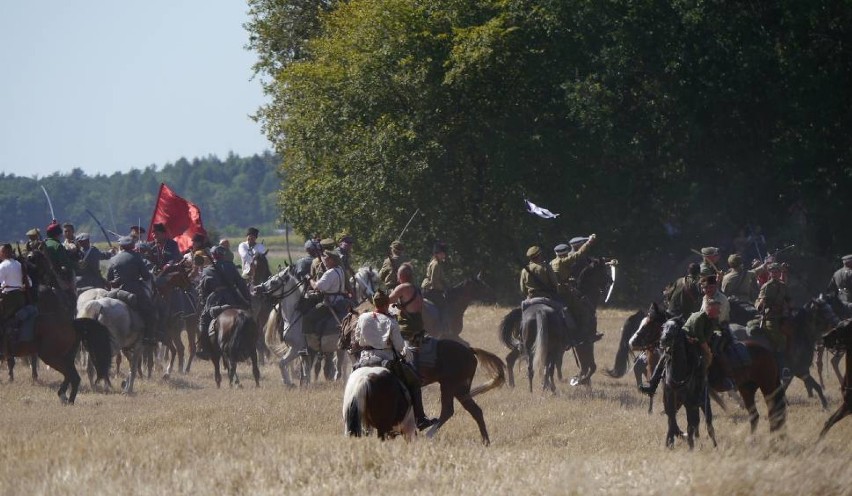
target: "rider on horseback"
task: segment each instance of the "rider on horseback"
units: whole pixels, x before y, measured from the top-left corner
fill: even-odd
[[[148,293],[143,285],[143,281],[150,281],[152,277],[140,254],[134,251],[134,242],[132,237],[125,236],[118,239],[120,252],[111,259],[107,274],[108,281],[113,288],[117,288],[135,295],[136,306],[135,310],[139,313],[145,324],[143,342],[148,345],[156,344],[154,337],[155,327],[157,323],[157,314]]]
[[[3,244],[0,248],[0,287],[2,291],[2,295],[0,295],[0,330],[5,330],[9,327],[9,323],[26,304],[26,295],[25,291],[27,284],[21,263],[15,259],[13,250],[11,244]]]
[[[77,264],[76,286],[80,292],[84,288],[106,288],[106,282],[101,274],[100,267],[100,261],[109,259],[114,255],[110,252],[103,253],[96,247],[90,243],[90,237],[88,233],[83,232],[76,236],[76,242],[80,252],[80,258]]]
[[[597,235],[593,234],[576,250],[571,250],[568,245],[562,244],[555,246],[554,251],[557,256],[550,263],[557,280],[557,294],[566,304],[567,309],[576,319],[581,335],[591,339],[596,333],[595,311],[593,307],[580,292],[577,287],[577,282],[573,275],[572,266],[582,257],[595,241]]]
[[[394,303],[400,311],[399,322],[403,338],[412,346],[418,347],[425,336],[425,332],[422,312],[423,304],[423,297],[418,287],[412,283],[413,271],[411,263],[403,263],[398,270],[397,278],[399,283],[389,295],[390,301]]]
[[[731,254],[728,259],[728,263],[731,269],[723,276],[721,287],[722,292],[729,297],[736,297],[742,301],[751,303],[757,298],[757,290],[756,275],[754,270],[745,270],[743,266],[743,261],[741,256],[737,254]]]
[[[46,275],[45,281],[47,285],[56,289],[63,306],[73,313],[76,299],[75,278],[74,269],[76,265],[59,238],[63,230],[55,219],[46,229],[48,239],[44,243],[43,248],[52,268]]]
[[[451,287],[446,276],[447,256],[447,245],[442,242],[437,242],[433,249],[433,256],[427,267],[426,275],[421,285],[424,298],[428,299],[438,308],[439,312],[443,319],[446,314],[446,291]]]
[[[151,247],[151,254],[150,259],[155,267],[155,273],[159,273],[165,269],[167,265],[178,264],[181,260],[181,254],[177,242],[169,237],[165,224],[161,223],[155,223],[152,230],[154,239],[154,243]]]
[[[559,311],[565,326],[568,327],[570,320],[567,315],[565,305],[558,296],[559,292],[558,288],[559,284],[557,277],[551,265],[543,261],[540,247],[532,246],[527,250],[526,255],[529,259],[529,263],[521,269],[520,282],[520,290],[526,300],[539,299],[545,304]],[[569,343],[570,347],[577,343]]]
[[[216,307],[229,306],[245,309],[250,308],[250,294],[245,281],[232,261],[227,259],[227,250],[221,246],[216,246],[212,251],[213,263],[203,269],[199,286],[199,298],[204,306],[199,316],[199,332],[195,355],[202,359],[207,359],[209,352],[208,344],[210,325],[214,317],[212,312]]]
[[[337,320],[346,310],[342,307],[346,304],[345,279],[343,270],[340,266],[340,255],[333,251],[325,250],[321,257],[326,270],[318,280],[310,280],[311,288],[323,296],[322,301],[304,314],[302,326],[303,333],[308,334],[316,331],[318,324],[331,313]],[[306,354],[308,350],[300,350],[301,354]]]
[[[256,256],[266,254],[267,251],[263,244],[257,242],[257,238],[259,235],[259,230],[253,226],[247,229],[246,240],[242,242],[238,245],[238,250],[242,263],[242,277],[247,279],[250,275],[251,267],[253,261]]]
[[[405,384],[410,393],[416,421],[418,429],[422,430],[434,424],[436,420],[427,418],[423,409],[421,389],[422,385],[421,380],[412,366],[412,354],[410,349],[406,346],[400,331],[399,325],[394,318],[390,316],[388,312],[390,300],[384,292],[380,290],[375,293],[373,300],[375,311],[371,312],[366,312],[360,315],[352,339],[361,347],[362,351],[357,366],[378,362],[389,369],[393,373]]]
[[[393,291],[400,282],[398,279],[398,271],[404,263],[408,262],[408,258],[404,256],[404,246],[400,241],[396,240],[391,243],[389,256],[385,259],[379,273],[379,277],[389,291]]]
[[[837,295],[838,299],[841,303],[845,310],[843,317],[845,318],[852,315],[852,254],[842,257],[843,266],[834,273],[828,285],[828,293]]]
[[[791,343],[783,328],[783,324],[789,315],[789,304],[790,300],[787,285],[781,280],[783,268],[781,264],[774,262],[768,266],[770,279],[760,289],[758,297],[755,303],[755,308],[762,314],[760,327],[764,330],[772,346],[782,379],[785,383],[789,381],[791,374],[790,369],[786,368],[786,360],[785,356]]]

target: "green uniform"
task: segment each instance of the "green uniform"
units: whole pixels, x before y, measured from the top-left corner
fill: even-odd
[[[590,248],[591,243],[585,242],[578,250],[569,252],[567,254],[557,256],[551,263],[553,270],[556,274],[559,285],[565,285],[569,284],[576,285],[575,275],[579,272],[574,270],[575,265]]]
[[[60,242],[53,238],[48,238],[45,243],[45,250],[57,277],[59,277],[69,288],[74,278],[74,269],[75,263],[71,258],[66,249]]]
[[[322,262],[321,257],[317,257],[312,261],[310,269],[310,278],[317,282],[326,270],[326,268]]]
[[[751,271],[731,269],[722,279],[721,289],[724,294],[730,297],[736,297],[742,301],[753,302],[757,296],[757,281],[755,273]]]
[[[702,296],[697,283],[691,276],[685,276],[676,281],[671,291],[667,300],[667,309],[673,315],[687,316],[700,310],[702,300]]]
[[[717,331],[721,332],[721,325],[717,319],[711,319],[705,312],[701,311],[692,313],[683,326],[685,333],[690,337],[694,339],[700,344],[709,343],[709,340],[713,333]]]
[[[558,283],[557,278],[550,264],[534,262],[531,261],[525,268],[521,270],[520,279],[520,289],[525,298],[545,297],[550,298],[555,298],[558,294]]]
[[[426,275],[420,287],[425,291],[428,290],[432,290],[445,292],[449,287],[445,272],[446,262],[440,262],[437,258],[433,258],[427,266]]]
[[[788,289],[786,284],[778,279],[769,279],[760,289],[755,305],[758,311],[765,314],[763,329],[766,331],[767,336],[775,348],[775,351],[782,351],[786,349],[786,337],[781,331],[782,320],[787,316],[787,311],[789,300]]]
[[[397,277],[397,271],[402,264],[408,262],[408,258],[401,255],[397,256],[386,257],[379,272],[379,277],[389,291],[390,290],[396,287],[399,283]]]
[[[590,243],[586,243],[579,251],[557,256],[550,264],[557,281],[557,293],[564,302],[570,313],[576,320],[582,333],[587,335],[596,333],[596,322],[594,309],[578,290],[575,282],[571,275],[571,267]]]

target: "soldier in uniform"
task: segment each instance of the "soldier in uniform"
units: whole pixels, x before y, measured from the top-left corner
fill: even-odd
[[[701,292],[699,287],[700,271],[700,267],[698,263],[694,263],[689,265],[687,274],[683,277],[676,280],[664,294],[666,295],[666,302],[667,310],[671,315],[686,318],[694,312],[699,311],[701,303]]]
[[[541,249],[537,246],[532,246],[525,252],[530,262],[521,270],[520,279],[520,290],[525,299],[541,297],[556,300],[558,299],[558,281],[551,265],[543,262]]]
[[[702,257],[702,261],[700,267],[701,274],[709,274],[711,271],[716,274],[717,280],[721,280],[723,278],[724,274],[719,266],[721,255],[719,248],[715,247],[705,247],[700,250]]]
[[[392,291],[399,283],[397,276],[398,271],[402,264],[408,262],[408,258],[404,256],[404,246],[400,241],[396,240],[390,244],[390,254],[384,261],[379,273],[379,277],[384,284],[388,291]]]
[[[311,310],[304,314],[302,328],[304,334],[314,333],[318,324],[332,313],[337,316],[341,315],[346,311],[344,307],[346,302],[345,277],[341,266],[340,256],[336,251],[326,250],[321,257],[326,268],[325,272],[320,276],[319,280],[309,280],[312,289],[322,295],[322,301]]]
[[[425,334],[422,312],[423,304],[423,297],[420,290],[413,282],[413,269],[410,263],[403,263],[398,270],[397,277],[398,283],[390,294],[389,299],[400,310],[399,321],[403,338],[413,346],[419,347]]]
[[[752,302],[756,299],[758,290],[756,281],[757,281],[755,270],[744,270],[742,257],[737,254],[733,254],[728,257],[729,271],[723,276],[721,289],[724,294],[730,297],[735,297],[746,302]]]
[[[164,223],[155,223],[152,228],[154,239],[150,257],[158,272],[162,271],[168,265],[174,265],[180,263],[182,257],[177,242],[170,238]]]
[[[354,278],[355,274],[352,268],[352,249],[354,245],[354,238],[347,234],[341,235],[337,250],[341,261],[340,266],[344,273],[345,279],[345,291],[350,297],[354,294],[352,282]]]
[[[3,244],[0,248],[0,329],[4,330],[8,329],[9,322],[27,303],[25,291],[27,283],[25,277],[21,264],[15,259],[13,250],[11,244]]]
[[[229,260],[233,263],[236,263],[236,255],[231,249],[230,243],[228,239],[224,238],[219,240],[218,245],[224,247],[227,251],[225,258]]]
[[[63,239],[62,243],[68,252],[72,259],[77,260],[79,259],[79,253],[78,246],[76,242],[75,229],[74,225],[70,223],[65,223],[62,225],[63,231]]]
[[[399,326],[394,318],[389,315],[389,297],[382,291],[378,289],[373,298],[375,308],[374,312],[365,312],[359,316],[353,335],[353,340],[362,348],[359,363],[368,363],[377,359],[387,363],[387,368],[392,372],[405,384],[409,391],[418,429],[422,430],[434,424],[436,420],[427,418],[423,409],[421,389],[422,385],[418,375],[413,367],[414,358],[409,348],[405,344]],[[397,361],[394,356],[406,357],[404,361]]]
[[[43,246],[52,268],[52,274],[48,274],[45,281],[47,285],[57,289],[57,293],[66,309],[73,312],[76,298],[75,275],[76,260],[72,259],[59,239],[63,228],[55,220],[46,228],[47,239]]]
[[[311,267],[316,259],[320,258],[321,250],[320,245],[312,239],[310,239],[305,242],[304,247],[307,255],[299,259],[294,263],[296,275],[300,280],[310,276],[311,271]]]
[[[730,322],[730,303],[726,295],[721,292],[718,288],[718,281],[715,273],[711,270],[702,275],[699,281],[699,287],[702,292],[702,305],[700,311],[706,311],[708,302],[719,302],[719,312],[718,319],[724,326]]]
[[[221,246],[216,246],[212,251],[213,263],[205,267],[202,271],[198,289],[200,303],[204,306],[199,316],[199,331],[196,354],[203,359],[209,359],[209,330],[213,317],[210,311],[214,307],[228,305],[244,309],[250,308],[251,295],[245,281],[233,262],[227,259],[227,250]]]
[[[569,240],[571,251],[565,256],[565,260],[561,263],[567,264],[567,269],[572,284],[576,285],[576,281],[579,277],[580,273],[589,265],[589,260],[586,254],[596,240],[596,235],[593,234],[588,237],[575,237]],[[567,270],[562,268],[560,270]]]
[[[320,256],[318,256],[312,261],[310,271],[310,279],[313,281],[318,281],[323,274],[327,269],[323,262],[323,258],[321,254],[326,251],[330,251],[334,249],[334,240],[329,238],[324,238],[319,242],[320,246]]]
[[[431,301],[438,309],[442,319],[446,313],[446,292],[450,287],[446,274],[447,245],[442,242],[437,242],[433,249],[433,256],[428,265],[426,271],[426,275],[421,285],[423,293],[423,297]]]
[[[834,273],[828,285],[827,291],[831,294],[836,294],[839,300],[845,309],[841,318],[847,318],[852,316],[852,253],[841,258],[843,266]]]
[[[572,268],[576,260],[583,255],[594,242],[596,238],[594,234],[577,250],[572,252],[566,244],[557,245],[554,249],[556,256],[550,263],[557,280],[557,294],[565,303],[570,313],[576,319],[581,334],[585,336],[593,336],[596,332],[596,326],[595,309],[579,291],[576,286],[576,280],[572,276]]]
[[[125,236],[118,239],[120,251],[111,259],[107,273],[107,278],[112,288],[117,288],[131,293],[136,296],[136,310],[144,321],[144,333],[143,342],[147,345],[157,344],[154,338],[157,323],[156,310],[143,283],[151,280],[152,276],[140,254],[134,251],[134,242],[132,237]]]
[[[783,381],[787,382],[790,377],[790,370],[786,368],[786,362],[785,357],[789,341],[782,328],[784,321],[789,316],[789,298],[787,285],[780,279],[782,271],[781,264],[774,262],[769,265],[769,280],[760,288],[755,307],[762,316],[761,321],[761,327],[765,332],[774,350]]]
[[[86,289],[93,288],[107,288],[106,281],[101,274],[100,267],[100,261],[111,259],[112,253],[103,253],[95,246],[90,244],[90,237],[88,233],[81,233],[76,236],[76,243],[80,251],[80,258],[77,264],[76,288],[81,292]]]
[[[27,253],[31,252],[38,249],[42,242],[40,231],[36,227],[26,232],[27,240],[25,247]]]

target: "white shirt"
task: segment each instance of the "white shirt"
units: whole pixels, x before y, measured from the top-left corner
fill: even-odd
[[[336,303],[343,298],[342,294],[345,290],[344,274],[342,268],[337,267],[325,271],[317,282],[314,289],[327,294],[326,301],[331,304]]]
[[[396,350],[399,355],[406,355],[406,359],[410,353],[406,348],[401,334],[399,325],[395,319],[381,313],[373,311],[361,314],[358,319],[353,338],[361,347],[370,348],[362,351],[362,357],[366,354],[380,357],[385,360],[390,360],[394,358],[392,348]]]
[[[245,276],[249,274],[252,262],[257,254],[265,254],[266,250],[263,244],[259,243],[255,243],[254,246],[250,247],[247,241],[242,241],[238,246],[238,252],[241,258],[243,266],[242,276]]]
[[[7,259],[0,262],[0,287],[2,287],[2,292],[7,293],[15,290],[19,290],[23,289],[23,274],[21,265],[17,260],[11,259]]]

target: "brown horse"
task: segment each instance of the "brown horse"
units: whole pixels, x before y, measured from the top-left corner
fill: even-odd
[[[768,408],[771,433],[783,427],[786,420],[786,401],[775,359],[772,351],[753,341],[748,340],[743,342],[751,362],[745,365],[739,364],[735,367],[719,349],[728,344],[718,339],[711,338],[710,346],[714,350],[714,358],[708,371],[709,386],[715,392],[726,392],[725,381],[726,377],[731,377],[749,414],[752,433],[757,429],[759,417],[755,404],[755,396],[758,389],[762,392]],[[660,339],[662,326],[668,319],[666,313],[653,304],[648,316],[630,340],[630,346],[643,349],[653,345]]]
[[[169,361],[164,374],[164,378],[169,378],[177,357],[180,372],[188,372],[195,354],[195,347],[198,324],[198,313],[196,307],[196,296],[189,293],[192,289],[192,284],[186,270],[179,265],[163,273],[156,280],[157,292],[159,296],[156,301],[166,310],[162,324],[166,332],[163,342],[166,348],[166,356]],[[187,361],[184,369],[186,349],[180,336],[185,329],[189,346]]]
[[[385,367],[361,367],[350,374],[346,384],[342,409],[346,435],[357,437],[364,435],[364,428],[375,428],[380,439],[384,440],[397,434],[402,434],[408,442],[415,436],[416,428],[411,400],[405,385]]]
[[[472,397],[502,386],[505,381],[505,366],[498,356],[481,349],[474,348],[453,339],[432,339],[432,343],[424,343],[421,347],[421,354],[428,345],[435,346],[436,357],[434,365],[427,366],[418,360],[417,370],[424,386],[437,382],[440,386],[441,402],[441,413],[437,423],[430,428],[426,436],[432,437],[442,425],[446,423],[454,414],[454,399],[458,400],[462,406],[474,419],[478,425],[482,441],[486,446],[490,443],[482,411]],[[340,343],[341,347],[348,350],[352,353],[356,348],[351,341],[352,334],[357,323],[357,312],[352,312],[342,321]],[[471,390],[478,363],[482,363],[490,376],[489,381]]]
[[[843,418],[852,413],[852,361],[849,360],[848,351],[852,345],[852,319],[847,319],[839,323],[839,324],[823,336],[823,342],[826,348],[839,351],[846,351],[846,364],[845,377],[841,387],[843,399],[841,404],[835,412],[829,417],[819,435],[819,439],[822,439],[833,425]]]
[[[638,310],[627,318],[622,326],[621,334],[613,368],[605,371],[608,376],[615,378],[620,378],[626,375],[631,347],[629,341],[646,316],[646,312]],[[635,359],[633,369],[637,387],[643,386],[643,377],[650,378],[659,359],[659,355],[656,350],[656,346],[652,346],[647,349],[641,350],[641,354]],[[649,397],[648,414],[653,412],[653,397]]]
[[[256,345],[259,333],[257,324],[247,311],[228,307],[216,316],[214,323],[215,334],[210,340],[212,344],[210,352],[210,358],[214,366],[214,376],[218,388],[221,384],[220,359],[228,371],[230,386],[240,385],[236,372],[236,363],[251,359],[253,376],[257,387],[259,387],[260,371],[259,373]]]
[[[111,387],[108,374],[111,360],[111,355],[109,331],[98,322],[90,319],[71,319],[69,310],[62,306],[59,299],[53,289],[39,285],[37,306],[38,312],[35,322],[35,339],[31,342],[13,344],[5,332],[3,339],[3,354],[7,359],[10,381],[14,380],[14,357],[36,356],[64,377],[57,394],[63,403],[74,404],[81,379],[76,369],[75,359],[82,342],[90,353],[90,363],[94,365],[97,376],[96,383],[103,379],[106,387]],[[65,396],[70,385],[70,395]]]
[[[423,317],[426,330],[435,337],[448,338],[458,338],[463,330],[463,317],[466,310],[473,301],[493,301],[494,297],[493,289],[484,281],[479,273],[476,277],[467,279],[449,289],[446,293],[446,301],[445,314],[441,315],[437,307],[428,299],[424,299]]]

